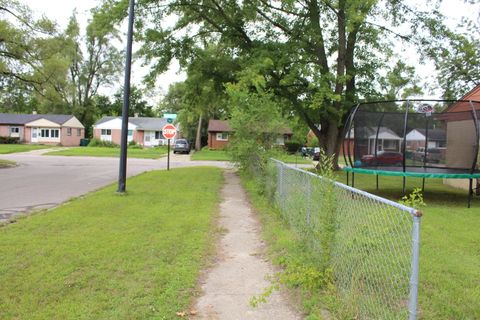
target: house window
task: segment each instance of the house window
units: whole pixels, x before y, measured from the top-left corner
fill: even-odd
[[[77,128],[77,136],[81,136],[81,129],[79,128]]]
[[[133,136],[133,130],[128,130],[128,136]]]
[[[18,134],[19,132],[19,127],[11,127],[10,130],[11,133],[16,134],[14,133]]]
[[[58,138],[59,136],[59,129],[41,129],[40,132],[40,137],[45,138]]]
[[[111,135],[111,129],[101,129],[101,135]]]
[[[217,133],[216,138],[219,141],[228,141],[229,135],[227,132],[220,132],[222,133]]]
[[[161,139],[161,131],[155,131],[155,138],[156,140]]]
[[[48,138],[50,135],[50,130],[48,129],[41,129],[40,133],[40,137],[44,138]]]
[[[71,136],[72,134],[72,128],[67,128],[67,136]]]

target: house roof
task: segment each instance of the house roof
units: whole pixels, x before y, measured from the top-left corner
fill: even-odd
[[[75,116],[71,115],[67,115],[45,114],[14,114],[0,113],[0,124],[12,124],[21,125],[37,120],[41,119],[45,119],[58,124],[61,125],[69,120]]]
[[[470,103],[466,102],[471,100],[474,101],[480,101],[480,84],[475,87],[467,93],[461,98],[458,100],[462,100],[449,106],[444,112],[451,112],[470,111],[471,107]],[[480,104],[474,102],[474,106],[476,110],[480,110]]]
[[[128,121],[132,124],[136,125],[137,129],[144,130],[153,130],[157,131],[160,130],[168,123],[167,118],[142,117],[129,117]],[[114,119],[122,119],[122,117],[106,116],[97,121],[93,126],[96,126]]]
[[[377,135],[377,127],[360,127],[353,130],[356,132],[359,139],[363,138],[364,139],[366,138],[371,139],[375,139]],[[391,129],[387,127],[381,127],[379,128],[378,133],[378,137],[381,139],[390,139],[397,140],[401,137],[397,134]]]
[[[230,132],[234,131],[229,125],[229,124],[228,120],[209,120],[208,128],[208,132]],[[279,130],[281,134],[286,134],[290,135],[294,133],[292,131],[290,128],[286,127]]]
[[[226,120],[209,120],[208,129],[209,132],[229,132],[233,131],[230,127],[228,121]]]
[[[446,140],[446,131],[441,129],[429,129],[428,132],[428,140],[431,140],[442,141]],[[426,129],[414,129],[421,133],[424,136],[426,136]]]

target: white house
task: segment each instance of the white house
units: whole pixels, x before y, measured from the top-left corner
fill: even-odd
[[[128,124],[128,141],[134,141],[139,144],[147,147],[151,147],[161,145],[166,145],[167,141],[162,134],[162,129],[168,122],[168,118],[138,117],[130,117]],[[110,141],[116,144],[121,144],[121,139],[122,117],[104,117],[96,122],[93,127],[93,134],[94,138],[104,141]],[[180,138],[180,134],[177,130],[177,136],[174,138]],[[174,139],[172,139],[170,144],[174,144]],[[178,130],[178,125],[176,124]]]

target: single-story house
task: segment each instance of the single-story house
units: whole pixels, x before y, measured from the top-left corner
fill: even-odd
[[[426,147],[426,143],[428,148],[446,148],[446,130],[442,129],[429,129],[429,130],[416,128],[410,131],[406,136],[406,148],[410,151],[414,151],[421,147]],[[427,134],[428,136],[428,144],[427,141]]]
[[[354,147],[356,153],[360,155],[371,154],[375,154],[375,145],[378,151],[387,151],[400,152],[403,138],[398,135],[391,129],[387,127],[362,127],[354,130],[350,133],[351,137],[355,134],[355,141],[356,145]]]
[[[128,124],[128,141],[134,141],[137,143],[146,147],[151,147],[161,145],[166,145],[168,140],[163,137],[162,133],[162,129],[168,122],[168,118],[140,117],[129,117]],[[102,118],[95,123],[93,127],[93,137],[103,141],[110,141],[116,144],[120,144],[121,140],[122,116],[114,117],[108,116]],[[170,141],[172,145],[176,139],[181,137],[179,126],[180,125],[174,124],[177,128],[177,136]]]
[[[0,113],[0,136],[18,138],[20,142],[28,143],[49,144],[68,146],[80,146],[80,139],[84,139],[85,129],[81,122],[76,117],[72,115],[38,114],[12,114]]]
[[[225,148],[228,144],[234,132],[231,128],[227,120],[216,120],[210,119],[208,126],[208,149],[221,149]],[[286,141],[290,141],[293,134],[291,128],[282,129],[277,138],[276,145],[284,145]]]

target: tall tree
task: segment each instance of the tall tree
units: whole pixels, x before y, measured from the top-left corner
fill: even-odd
[[[346,116],[354,103],[379,87],[380,71],[387,71],[392,68],[393,46],[400,41],[406,41],[416,45],[424,44],[428,36],[417,32],[418,29],[432,30],[426,27],[432,21],[441,21],[442,17],[435,9],[422,10],[411,5],[407,1],[347,0],[304,0],[298,1],[246,0],[241,2],[233,0],[172,0],[168,1],[144,0],[139,2],[138,13],[140,17],[138,25],[142,30],[141,38],[145,43],[142,53],[148,62],[153,62],[153,75],[165,70],[170,60],[175,57],[186,66],[192,62],[196,48],[203,47],[205,42],[217,44],[225,53],[238,60],[244,72],[249,72],[253,78],[262,77],[270,90],[287,102],[287,113],[294,113],[301,117],[317,137],[321,146],[329,154],[338,154],[342,139],[342,131]],[[173,26],[166,26],[163,21],[171,16],[179,16]],[[125,2],[118,2],[117,11]],[[438,1],[430,5],[434,8],[438,5]]]
[[[236,74],[239,70],[239,65],[229,56],[224,54],[223,50],[214,46],[208,46],[204,49],[197,49],[194,53],[191,62],[186,69],[187,73],[187,79],[182,83],[170,87],[165,99],[163,106],[171,109],[175,109],[179,114],[179,119],[184,129],[195,127],[195,130],[190,130],[186,136],[195,137],[195,147],[198,151],[201,148],[202,136],[206,136],[207,126],[209,119],[217,119],[226,117],[229,111],[227,98],[224,85],[236,81]]]
[[[64,60],[58,49],[62,46],[62,38],[58,33],[53,22],[45,18],[37,19],[33,18],[31,10],[27,7],[14,0],[0,0],[0,85],[5,92],[7,87],[16,88],[17,97],[35,90],[40,94],[44,86],[55,80],[62,71],[59,61]]]
[[[90,128],[95,119],[95,102],[93,98],[98,94],[99,88],[113,85],[116,81],[122,69],[122,57],[121,53],[115,46],[113,42],[117,39],[117,30],[109,24],[104,22],[103,18],[94,9],[92,18],[87,27],[85,36],[82,36],[75,14],[71,18],[69,24],[65,32],[65,37],[66,45],[64,51],[69,60],[68,73],[68,81],[61,85],[55,86],[55,89],[62,98],[71,108],[73,112],[86,127]]]

